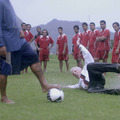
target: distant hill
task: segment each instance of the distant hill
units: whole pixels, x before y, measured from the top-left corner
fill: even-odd
[[[54,19],[53,20],[44,25],[37,25],[39,26],[43,29],[47,29],[49,33],[49,37],[50,35],[53,39],[55,43],[54,47],[52,48],[51,52],[55,53],[56,49],[56,45],[58,34],[59,36],[57,29],[57,28],[61,26],[62,28],[63,26],[64,32],[67,36],[68,38],[69,53],[70,51],[71,53],[72,45],[72,38],[74,34],[73,27],[75,25],[79,25],[80,27],[80,31],[83,32],[82,26],[82,22],[78,21],[65,21]],[[34,27],[32,27],[31,31],[33,34],[34,36],[36,33],[36,26]],[[18,24],[20,25],[22,22],[22,20],[21,20],[17,17]],[[111,39],[113,39],[114,35],[115,34],[111,32]],[[101,30],[99,29],[101,28],[97,27],[98,30]]]

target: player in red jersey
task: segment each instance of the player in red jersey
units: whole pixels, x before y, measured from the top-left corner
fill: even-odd
[[[93,22],[91,22],[90,25],[91,32],[89,36],[89,38],[90,36],[88,49],[91,54],[93,57],[94,59],[95,52],[97,48],[96,38],[99,37],[99,32],[96,28],[95,30],[95,23]]]
[[[69,61],[68,51],[67,38],[68,37],[64,34],[63,33],[63,29],[64,28],[60,27],[59,26],[58,31],[60,35],[61,36],[58,36],[57,40],[57,44],[56,55],[58,55],[58,58],[60,66],[60,72],[62,72],[63,62],[63,60],[65,60],[67,69],[68,72],[69,70],[69,64],[68,59]]]
[[[82,68],[83,67],[80,53],[80,48],[79,50],[77,43],[77,41],[80,37],[80,42],[82,39],[82,33],[79,32],[79,27],[80,26],[76,25],[73,27],[75,34],[73,37],[72,42],[72,55],[74,55],[74,59],[76,60],[77,64],[78,67]]]
[[[25,36],[25,38],[28,43],[32,43],[34,39],[34,37],[30,31],[28,31],[25,23],[22,23],[21,26]]]
[[[112,52],[112,58],[111,62],[114,63],[119,63],[120,65],[120,30],[119,26],[120,26],[118,22],[114,22],[113,25],[114,30],[116,31],[114,37],[114,42]],[[120,73],[118,76],[120,77]]]
[[[54,42],[51,37],[48,36],[48,32],[45,28],[42,32],[42,35],[38,37],[35,41],[35,45],[39,52],[39,58],[41,66],[42,68],[42,62],[44,62],[44,72],[46,72],[47,62],[48,60],[49,62],[49,53],[54,44]],[[48,45],[52,44],[51,45],[51,46]],[[39,48],[38,46],[39,44]]]
[[[82,35],[82,45],[88,49],[89,43],[89,38],[90,30],[88,30],[88,24],[85,22],[82,23],[82,27],[84,31],[84,33]]]
[[[99,62],[99,60],[101,60],[105,63],[107,63],[107,60],[110,48],[110,32],[107,28],[106,30],[106,21],[102,20],[101,19],[100,24],[102,30],[100,31],[100,35],[96,40],[97,43],[98,41],[98,46],[96,52],[95,51],[95,56],[94,59],[95,57],[95,62]]]
[[[23,33],[24,33],[24,37],[28,43],[32,43],[34,39],[34,37],[31,32],[27,30],[29,28],[30,31],[31,27],[28,27],[31,25],[29,24],[26,25],[26,23],[22,23],[21,25]],[[28,71],[27,67],[25,70],[25,73],[29,72]],[[21,72],[24,73],[24,70]]]
[[[26,24],[26,30],[30,31],[31,29],[31,25],[30,24]]]

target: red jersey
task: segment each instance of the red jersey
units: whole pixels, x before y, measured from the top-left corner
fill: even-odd
[[[78,54],[80,50],[79,49],[77,45],[77,41],[79,37],[80,39],[80,44],[82,40],[82,33],[77,33],[79,34],[74,35],[72,41],[73,46],[74,44],[74,54]]]
[[[63,35],[58,36],[57,40],[57,44],[59,49],[59,54],[62,54],[64,49],[64,44],[67,43],[67,37],[64,33]],[[67,55],[68,53],[68,45],[67,45],[66,49],[67,50],[65,51]]]
[[[120,42],[120,29],[119,31],[115,33],[114,38],[114,42],[113,46],[112,57],[111,62],[114,63],[119,63],[120,64],[120,50],[119,48],[119,53],[117,54],[116,55],[116,50]]]
[[[39,46],[39,47],[43,49],[39,52],[47,52],[45,53],[49,52],[48,48],[50,44],[53,44],[54,42],[51,37],[48,36],[44,37],[42,35],[38,37],[37,38],[35,41]]]
[[[107,29],[100,31],[100,37],[106,37],[106,40],[102,42],[98,42],[98,49],[100,50],[104,50],[102,49],[109,51],[110,49],[110,31]]]
[[[120,41],[120,29],[119,31],[115,33],[114,38],[113,51],[116,50]]]
[[[26,30],[24,33],[26,41],[29,42],[30,42],[33,37],[34,39],[34,37],[31,32]]]
[[[84,47],[87,47],[89,39],[90,39],[89,36],[89,35],[91,31],[88,30],[82,34],[82,45],[84,45]]]
[[[90,40],[89,38],[89,48],[95,49],[93,48],[95,48],[97,44],[96,43],[96,38],[99,37],[99,32],[96,28],[93,32],[92,30],[89,36]]]

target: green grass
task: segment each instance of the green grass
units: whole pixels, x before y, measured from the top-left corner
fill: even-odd
[[[8,105],[0,103],[0,120],[120,120],[120,96],[109,95],[99,94],[88,94],[86,91],[78,90],[63,89],[65,96],[65,98],[63,102],[59,103],[54,103],[48,102],[46,96],[46,92],[45,94],[41,92],[41,88],[37,79],[29,69],[29,73],[27,74],[20,75],[16,76],[12,76],[8,78],[8,84],[7,91],[9,98],[15,101],[15,105]],[[64,64],[64,68],[63,73],[59,73],[59,68],[58,61],[56,56],[50,56],[50,62],[48,63],[47,72],[45,75],[46,78],[49,83],[55,83],[65,85],[70,84],[74,84],[78,82],[78,80],[71,75],[72,74],[66,72],[65,63]],[[106,77],[107,83],[106,82],[106,87],[113,87],[116,85],[120,84],[119,79],[115,73],[108,73]],[[70,55],[70,68],[76,65],[76,63]],[[109,61],[110,63],[110,60],[111,56],[110,56]]]

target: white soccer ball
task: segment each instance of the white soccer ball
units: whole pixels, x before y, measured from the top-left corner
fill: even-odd
[[[61,89],[53,88],[49,90],[47,94],[47,97],[48,101],[55,102],[60,102],[64,100],[64,93]]]

